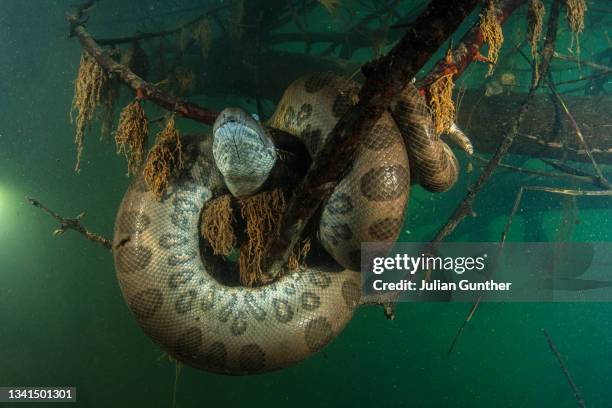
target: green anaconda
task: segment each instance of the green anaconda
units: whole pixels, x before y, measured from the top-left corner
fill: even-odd
[[[234,109],[221,114],[215,125],[215,143],[201,142],[190,169],[172,181],[162,200],[155,199],[140,175],[130,186],[118,210],[114,239],[114,256],[118,280],[127,303],[146,334],[177,360],[205,370],[228,374],[252,374],[282,368],[304,359],[321,349],[343,330],[360,301],[359,249],[361,241],[396,241],[403,223],[411,177],[431,191],[445,191],[457,180],[458,163],[450,148],[433,133],[430,113],[414,86],[409,83],[398,101],[363,139],[350,170],[338,185],[323,209],[319,226],[318,238],[337,264],[313,264],[282,276],[271,284],[254,288],[227,285],[216,279],[227,264],[212,260],[202,254],[199,231],[200,216],[205,203],[213,197],[213,192],[228,188],[235,195],[256,191],[277,157],[263,126],[250,116]],[[358,86],[350,80],[330,75],[315,74],[298,79],[288,87],[266,127],[279,129],[301,139],[314,158],[340,116],[357,102]]]

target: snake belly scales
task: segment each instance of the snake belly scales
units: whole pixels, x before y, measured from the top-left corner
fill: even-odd
[[[416,88],[409,83],[389,113],[385,113],[371,131],[363,139],[350,170],[331,195],[321,215],[319,239],[340,265],[311,265],[280,277],[273,283],[260,287],[227,286],[213,277],[213,270],[223,269],[223,263],[211,262],[201,255],[199,228],[202,207],[224,183],[212,158],[210,142],[200,142],[192,166],[172,182],[161,201],[148,191],[142,176],[134,180],[123,199],[116,218],[113,251],[118,281],[127,304],[145,333],[165,351],[181,362],[207,371],[235,375],[260,373],[285,367],[304,359],[321,349],[340,333],[351,318],[360,300],[359,248],[362,241],[396,241],[403,223],[411,176],[431,192],[449,189],[457,178],[458,166],[455,156],[447,145],[433,134],[431,116]],[[340,116],[357,102],[358,86],[350,80],[328,74],[314,74],[297,80],[288,87],[267,126],[280,129],[301,138],[313,158]]]

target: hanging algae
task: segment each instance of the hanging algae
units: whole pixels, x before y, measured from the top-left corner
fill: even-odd
[[[207,202],[203,209],[201,219],[201,235],[208,241],[212,248],[215,255],[228,256],[236,244],[236,238],[233,228],[234,217],[231,205],[231,197],[228,193]]]
[[[498,10],[493,1],[489,1],[485,12],[481,14],[480,25],[479,25],[482,36],[485,43],[488,43],[488,53],[487,57],[489,64],[489,69],[486,77],[492,75],[499,56],[499,52],[502,46],[504,40],[502,28],[497,18]]]
[[[76,122],[76,126],[75,143],[77,147],[77,156],[76,160],[75,171],[80,172],[80,165],[83,149],[83,144],[85,129],[91,126],[96,109],[106,91],[109,80],[108,76],[101,66],[86,52],[82,52],[79,69],[75,83],[75,89],[70,114],[71,122]]]
[[[452,96],[454,85],[453,76],[457,68],[447,68],[439,78],[428,87],[427,93],[428,99],[427,101],[432,113],[435,132],[437,136],[448,130],[454,122],[455,114],[455,105]],[[450,46],[446,53],[445,62],[448,67],[454,67],[452,54]]]
[[[143,172],[144,178],[147,185],[157,198],[161,198],[169,183],[170,179],[174,172],[181,169],[183,165],[183,156],[182,145],[179,132],[175,127],[174,120],[174,115],[167,122],[165,128],[157,134],[155,144],[148,153],[145,166]]]
[[[569,49],[571,53],[575,43],[576,51],[576,55],[580,55],[580,50],[579,37],[584,29],[584,19],[587,8],[585,0],[566,0],[566,17],[570,28],[572,32],[571,41]]]
[[[305,261],[308,254],[311,248],[311,242],[309,238],[303,240],[301,246],[296,246],[296,248],[290,256],[288,260],[287,266],[289,270],[297,270],[301,266],[306,266]]]
[[[205,58],[207,58],[211,48],[212,42],[211,27],[209,18],[203,19],[197,24],[192,33],[192,37],[200,44],[202,56]]]
[[[533,67],[534,71],[534,84],[539,81],[538,60],[538,43],[541,37],[543,30],[543,26],[545,10],[544,6],[541,0],[530,0],[527,17],[528,23],[528,37],[531,47],[531,53],[534,63]]]
[[[128,161],[128,174],[136,174],[140,167],[143,161],[147,137],[149,130],[148,120],[142,107],[140,99],[136,98],[122,110],[120,117],[118,126],[115,133],[115,141],[117,148],[117,153],[124,155]]]
[[[243,285],[250,287],[258,283],[265,283],[267,280],[263,272],[263,258],[267,243],[276,236],[276,228],[286,208],[286,203],[283,191],[279,188],[269,191],[261,192],[247,198],[240,200],[241,214],[246,221],[246,228],[248,239],[246,243],[242,246],[238,260],[240,273],[240,280]]]

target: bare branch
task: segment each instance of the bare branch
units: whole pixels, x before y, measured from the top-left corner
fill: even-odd
[[[60,223],[60,227],[53,232],[53,235],[63,235],[65,231],[71,229],[76,231],[83,235],[85,238],[102,246],[109,250],[112,250],[112,246],[111,241],[96,233],[91,232],[81,224],[81,220],[85,215],[85,213],[81,213],[75,218],[67,218],[63,217],[54,211],[50,209],[35,199],[30,197],[25,198],[34,206],[41,209],[50,215]]]

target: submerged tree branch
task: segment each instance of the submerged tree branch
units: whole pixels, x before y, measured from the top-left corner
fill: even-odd
[[[125,84],[136,91],[142,98],[150,100],[160,106],[183,117],[201,122],[207,124],[213,124],[218,113],[213,111],[208,110],[196,104],[183,99],[179,99],[162,92],[159,88],[138,76],[126,67],[116,61],[103,49],[99,46],[93,38],[82,25],[77,24],[72,27],[72,32],[79,40],[84,50],[90,54],[109,74],[117,77]]]
[[[81,224],[81,221],[85,214],[86,213],[81,213],[75,218],[65,218],[47,207],[34,198],[26,197],[27,200],[34,206],[41,209],[50,215],[60,223],[60,227],[54,231],[53,235],[62,235],[66,230],[71,229],[76,231],[83,235],[85,238],[102,246],[109,250],[112,250],[112,246],[111,241],[96,233],[91,232]]]
[[[480,49],[484,45],[484,41],[478,20],[472,27],[461,39],[459,43],[452,52],[453,62],[450,67],[445,58],[441,59],[424,78],[418,81],[418,87],[422,88],[436,81],[442,75],[450,69],[454,72],[453,78],[458,78],[473,61],[483,61],[484,57],[481,56]],[[520,6],[525,3],[525,0],[503,0],[497,6],[500,11],[496,18],[501,26],[513,12]]]
[[[532,85],[529,92],[514,119],[512,126],[502,141],[499,147],[481,174],[478,180],[469,190],[463,201],[457,206],[455,211],[445,224],[438,232],[432,241],[434,243],[443,241],[463,220],[466,216],[473,213],[473,203],[477,195],[492,176],[495,169],[500,163],[510,148],[519,131],[525,115],[529,109],[537,89],[548,74],[551,59],[554,51],[561,5],[559,0],[553,0],[550,13],[545,44],[542,50],[542,61],[539,76]],[[482,300],[482,293],[475,300],[469,312],[453,339],[447,355],[451,354],[459,339],[475,313]],[[504,237],[500,241],[500,249],[504,243]]]
[[[366,80],[359,93],[359,102],[340,119],[329,136],[322,150],[314,162],[302,183],[297,188],[282,219],[278,235],[269,246],[264,259],[268,260],[268,273],[276,277],[282,269],[308,222],[320,206],[329,196],[352,161],[361,136],[370,130],[405,86],[472,11],[479,2],[475,0],[454,1],[444,0],[434,0],[408,30],[405,35],[386,56],[363,68]]]
[[[552,5],[546,41],[545,45],[542,51],[542,60],[540,80],[532,86],[529,92],[516,115],[509,130],[505,136],[497,150],[483,171],[475,184],[469,189],[468,193],[464,199],[456,208],[454,212],[447,222],[437,233],[432,242],[440,242],[450,235],[463,220],[467,216],[474,213],[472,206],[477,195],[488,181],[496,168],[500,163],[510,148],[519,131],[525,115],[529,109],[536,91],[541,83],[542,79],[546,77],[554,49],[556,37],[560,7],[560,0],[554,0]]]
[[[569,371],[562,358],[554,342],[546,329],[541,329],[544,335],[553,354],[560,365],[563,372],[573,392],[577,402],[580,407],[586,407],[585,402]]]

